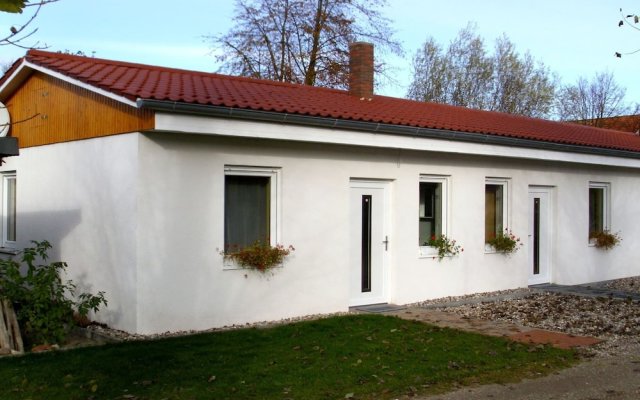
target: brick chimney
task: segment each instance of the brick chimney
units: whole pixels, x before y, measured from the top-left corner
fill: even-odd
[[[350,56],[349,67],[350,71],[349,78],[349,93],[352,95],[362,99],[366,99],[370,100],[373,96],[374,62],[374,47],[372,43],[362,42],[356,42],[349,45]]]

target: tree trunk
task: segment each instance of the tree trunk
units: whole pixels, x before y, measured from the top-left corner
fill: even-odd
[[[309,57],[309,65],[305,75],[304,84],[306,85],[315,86],[317,63],[319,48],[320,38],[324,23],[325,16],[324,15],[324,4],[323,0],[318,0],[316,14],[314,20],[314,27],[312,35],[312,48]]]
[[[15,353],[23,353],[24,351],[23,343],[20,331],[15,312],[11,303],[9,300],[3,299],[0,303],[0,352]]]

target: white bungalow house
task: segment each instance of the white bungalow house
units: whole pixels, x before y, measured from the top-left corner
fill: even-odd
[[[350,306],[381,303],[405,304],[438,297],[522,287],[539,283],[577,284],[640,274],[636,242],[640,239],[640,136],[576,125],[373,95],[372,48],[357,43],[350,91],[342,91],[31,50],[0,79],[0,102],[5,104],[13,120],[8,135],[18,139],[20,156],[6,158],[0,169],[3,185],[2,251],[10,252],[28,245],[31,240],[49,240],[54,246],[53,258],[69,262],[69,275],[85,289],[106,291],[109,304],[96,318],[116,328],[141,333],[194,329],[349,310]],[[246,270],[224,260],[219,251],[233,243],[248,243],[260,237],[297,248],[271,275]],[[486,241],[506,228],[522,239],[523,247],[509,256],[495,251]],[[457,241],[465,251],[439,260],[429,240],[442,235]],[[590,231],[620,232],[622,244],[606,252],[590,243]]]

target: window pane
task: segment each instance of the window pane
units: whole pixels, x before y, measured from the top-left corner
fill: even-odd
[[[7,177],[6,181],[6,234],[5,236],[7,241],[16,241],[16,177]]]
[[[430,182],[420,182],[419,217],[419,245],[426,246],[431,238],[442,235],[442,183]]]
[[[226,175],[225,180],[225,249],[234,246],[244,247],[259,241],[269,243],[270,218],[270,178],[259,176],[242,176]]]
[[[503,213],[504,205],[503,185],[487,184],[485,187],[485,243],[496,237],[498,233],[502,233],[504,228],[504,217]]]
[[[589,232],[602,232],[604,229],[604,188],[589,188]]]

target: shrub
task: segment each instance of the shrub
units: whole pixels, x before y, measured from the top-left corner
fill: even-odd
[[[518,249],[524,245],[521,241],[519,237],[515,236],[509,229],[505,229],[505,233],[501,232],[494,238],[490,239],[487,243],[493,247],[495,251],[504,253],[508,254],[511,253],[515,253]]]
[[[77,300],[72,300],[77,286],[70,280],[64,281],[61,276],[68,265],[64,262],[53,262],[46,265],[47,252],[51,247],[50,243],[46,241],[38,242],[33,240],[34,247],[25,248],[22,252],[21,262],[27,268],[21,268],[21,263],[11,259],[0,260],[0,297],[8,299],[13,304],[21,331],[26,341],[32,344],[53,343],[58,343],[64,340],[73,324],[74,312],[85,318],[90,310],[97,312],[101,305],[107,305],[107,301],[104,296],[104,292],[100,292],[96,295],[85,293],[80,293]],[[38,257],[45,263],[41,265],[35,265]]]
[[[257,240],[254,244],[241,248],[238,246],[232,246],[221,253],[225,259],[232,260],[243,267],[256,270],[261,272],[265,272],[283,263],[285,257],[295,250],[293,246],[284,247],[283,245],[279,244],[272,246],[268,243],[264,243]]]
[[[440,261],[446,256],[454,256],[465,250],[461,246],[456,243],[456,240],[448,238],[447,236],[443,235],[438,236],[432,235],[431,239],[427,243],[428,246],[435,247],[438,252],[438,260]]]
[[[621,239],[619,233],[611,233],[605,230],[606,231],[598,231],[590,232],[589,238],[592,240],[596,248],[607,250],[611,249],[620,243]]]

